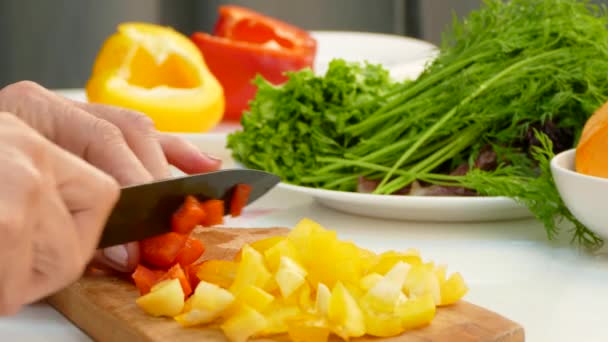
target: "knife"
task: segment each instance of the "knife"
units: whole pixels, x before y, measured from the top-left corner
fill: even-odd
[[[213,172],[169,179],[122,188],[119,200],[113,209],[107,221],[97,248],[104,248],[129,242],[136,241],[162,234],[171,231],[171,216],[181,205],[187,195],[193,195],[200,200],[213,199],[220,199],[224,201],[225,213],[228,213],[234,186],[242,183],[250,185],[252,189],[247,204],[252,203],[280,182],[280,177],[268,172],[249,169],[227,169]]]

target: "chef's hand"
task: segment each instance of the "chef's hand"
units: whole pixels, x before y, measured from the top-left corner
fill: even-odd
[[[216,170],[220,167],[220,161],[199,151],[196,147],[173,135],[158,133],[148,117],[134,111],[105,105],[84,103],[68,100],[32,82],[24,81],[6,87],[0,91],[0,111],[6,111],[14,114],[47,139],[109,174],[121,185],[130,185],[170,176],[169,163],[186,173],[198,173]],[[131,271],[139,261],[139,247],[136,242],[127,245],[111,247],[96,253],[95,262],[125,272]],[[96,196],[91,191],[88,196]]]
[[[0,112],[0,178],[2,182],[0,194],[0,269],[0,314],[12,314],[25,304],[35,301],[56,291],[78,278],[93,255],[101,230],[106,218],[119,196],[119,185],[113,178],[79,158],[52,143],[11,113]]]

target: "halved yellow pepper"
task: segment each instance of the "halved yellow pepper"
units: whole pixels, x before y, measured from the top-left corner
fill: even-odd
[[[147,23],[125,23],[118,26],[117,32],[107,39],[97,55],[91,76],[86,85],[86,92],[90,102],[109,104],[139,111],[149,116],[160,131],[183,132],[201,132],[208,131],[219,123],[224,113],[225,103],[223,87],[209,70],[200,52],[189,38],[170,28]]]

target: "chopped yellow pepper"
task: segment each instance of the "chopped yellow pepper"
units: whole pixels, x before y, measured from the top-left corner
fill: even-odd
[[[431,262],[423,262],[417,250],[399,252],[391,251],[378,254],[359,248],[353,243],[339,240],[335,232],[327,230],[313,221],[303,220],[286,237],[263,239],[243,247],[235,261],[207,261],[197,274],[201,281],[175,320],[184,326],[217,323],[231,342],[241,342],[253,337],[264,337],[286,333],[295,342],[327,341],[332,334],[347,340],[365,335],[380,337],[391,337],[432,323],[438,306],[454,304],[467,293],[468,288],[460,274],[456,272],[447,277],[446,266],[438,266]],[[154,289],[150,297],[140,297],[139,302],[153,302],[150,298],[161,301]],[[178,299],[172,291],[165,290],[168,297],[184,301],[180,286],[174,288],[182,296]],[[151,312],[158,314],[168,310],[154,306]]]
[[[182,310],[184,306],[184,293],[178,279],[173,279],[169,280],[164,280],[152,287],[150,292],[140,297],[136,300],[136,304],[147,313],[153,316],[167,316],[172,317],[179,314]]]

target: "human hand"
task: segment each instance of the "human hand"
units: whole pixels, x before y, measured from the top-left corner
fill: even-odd
[[[2,184],[0,195],[0,257],[3,261],[0,265],[0,315],[16,313],[21,306],[43,298],[76,280],[82,273],[93,256],[104,224],[119,195],[119,185],[113,178],[79,158],[52,143],[11,113],[0,112],[0,177]]]
[[[82,103],[65,99],[34,83],[25,81],[4,87],[0,92],[0,110],[12,112],[49,140],[114,177],[123,186],[141,183],[170,176],[169,163],[187,173],[199,173],[217,170],[221,165],[219,160],[201,153],[196,147],[173,135],[160,133],[154,129],[154,125],[148,117],[134,111],[105,105]],[[136,242],[122,246],[116,246],[98,252],[95,258],[96,262],[124,272],[131,271],[139,261],[139,247]]]

